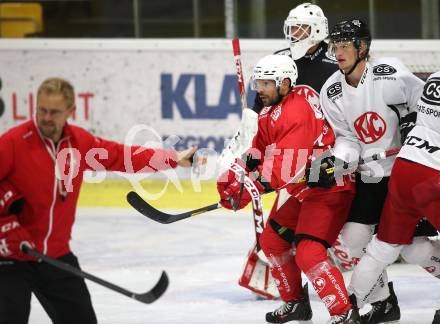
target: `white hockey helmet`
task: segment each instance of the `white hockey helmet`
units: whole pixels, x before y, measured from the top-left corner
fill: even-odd
[[[320,7],[310,3],[304,3],[299,5],[290,11],[289,14],[284,23],[284,31],[285,37],[289,44],[291,50],[292,58],[295,60],[304,56],[309,48],[319,43],[327,37],[329,33],[328,30],[328,21]],[[296,32],[292,29],[295,27],[297,28]],[[308,34],[307,38],[303,36]]]
[[[257,80],[274,80],[277,88],[281,86],[282,81],[287,78],[291,80],[291,87],[295,86],[298,75],[297,68],[295,63],[292,58],[286,55],[276,55],[268,55],[260,59],[257,63],[254,68],[253,73],[251,80],[251,85],[253,90],[258,90]]]

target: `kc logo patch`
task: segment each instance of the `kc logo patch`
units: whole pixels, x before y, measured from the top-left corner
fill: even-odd
[[[359,139],[366,144],[373,143],[377,141],[382,138],[385,133],[387,126],[385,120],[378,114],[374,112],[366,112],[357,118],[354,122],[354,127]]]

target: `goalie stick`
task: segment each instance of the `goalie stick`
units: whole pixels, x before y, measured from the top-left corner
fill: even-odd
[[[241,52],[239,39],[237,37],[232,40],[233,52],[235,63],[238,82],[238,86],[240,95],[241,105],[242,111],[247,107],[247,100],[246,96],[244,79],[242,66],[241,59]],[[233,210],[236,211],[238,207],[240,200],[241,200],[244,188],[244,181],[245,171],[240,175],[240,188],[239,197],[236,202],[232,202]]]
[[[218,203],[213,204],[186,212],[178,214],[171,214],[160,211],[152,206],[138,195],[135,191],[130,191],[127,195],[127,200],[130,205],[139,212],[143,215],[157,222],[164,224],[168,224],[172,223],[216,209],[222,208],[222,206]],[[399,152],[400,148],[397,148],[375,154],[369,157],[359,160],[359,164],[364,164],[373,161],[385,159],[390,156],[395,155]],[[306,178],[301,178],[298,182],[304,182]]]
[[[241,60],[241,56],[240,43],[238,38],[234,38],[232,41],[233,51],[238,81],[239,91],[242,109],[245,109],[247,106],[247,102],[243,72]]]
[[[94,282],[111,290],[143,303],[149,304],[154,302],[164,294],[168,287],[169,283],[168,277],[165,271],[163,271],[159,280],[152,289],[144,293],[135,293],[118,286],[112,283],[97,277],[91,274],[81,270],[67,263],[57,260],[39,252],[25,244],[23,244],[21,248],[24,253],[37,258],[57,268]]]

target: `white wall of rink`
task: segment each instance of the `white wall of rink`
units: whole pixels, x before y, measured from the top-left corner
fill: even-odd
[[[181,140],[177,144],[172,137],[168,143],[182,149],[192,144],[221,150],[225,139],[233,135],[239,124],[241,110],[236,81],[235,69],[230,40],[221,39],[101,40],[76,40],[23,39],[19,40],[0,40],[0,128],[1,132],[31,117],[35,109],[35,91],[42,80],[54,76],[60,76],[72,82],[77,92],[77,110],[74,122],[102,136],[129,143],[156,145],[169,136],[178,136]],[[440,41],[388,40],[373,42],[372,51],[373,55],[399,56],[404,62],[419,72],[433,72],[439,69],[436,65],[440,60]],[[250,79],[252,67],[259,58],[285,46],[285,41],[281,40],[241,40],[245,80]],[[253,94],[249,91],[248,102],[253,103]],[[132,128],[141,124],[145,126]]]

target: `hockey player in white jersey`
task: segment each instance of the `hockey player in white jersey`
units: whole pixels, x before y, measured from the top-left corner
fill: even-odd
[[[355,162],[361,157],[366,157],[376,153],[400,147],[402,136],[411,117],[415,115],[417,101],[421,95],[424,83],[410,72],[397,58],[368,59],[371,40],[370,32],[363,21],[355,19],[337,23],[330,34],[329,50],[336,56],[340,71],[335,72],[326,82],[321,91],[321,105],[325,115],[336,134],[336,140],[333,156],[322,159],[322,165],[340,165],[344,162]],[[357,194],[353,202],[348,221],[342,232],[343,241],[348,246],[353,257],[361,257],[363,250],[372,237],[374,225],[378,224],[387,192],[387,184],[395,157],[384,160],[370,163],[358,167],[355,174]],[[384,323],[400,319],[400,311],[396,297],[384,271],[373,289],[365,296],[357,300],[360,307],[366,302],[372,303],[373,307],[371,311],[362,317],[362,323]],[[432,256],[440,256],[440,247],[420,238],[402,250],[402,255],[408,262],[418,264],[425,268],[433,265]],[[321,181],[325,182],[336,175],[324,173],[320,175],[318,182],[309,184],[319,186]],[[440,275],[440,271],[432,275]]]
[[[439,231],[440,227],[440,97],[440,72],[436,72],[428,79],[422,96],[417,106],[418,112],[416,125],[408,135],[393,166],[389,184],[389,190],[383,211],[377,236],[368,244],[365,254],[354,271],[352,278],[352,286],[356,295],[360,297],[366,295],[375,283],[380,274],[387,265],[393,263],[404,248],[413,241],[413,233],[423,214]],[[440,310],[437,310],[432,324],[440,324]],[[438,264],[432,269],[438,268]]]

